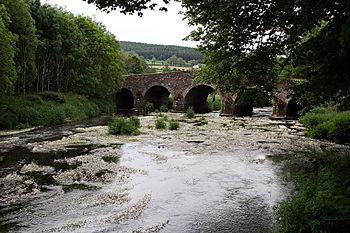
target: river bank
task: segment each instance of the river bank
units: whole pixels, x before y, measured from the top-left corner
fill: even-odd
[[[5,148],[11,140],[21,141],[25,136],[11,135],[4,138],[4,143],[0,144],[2,161],[8,161],[13,154],[22,154],[19,158],[1,167],[2,204],[1,209],[1,229],[8,231],[16,229],[20,232],[156,232],[210,232],[214,231],[227,232],[270,232],[274,223],[274,206],[288,195],[291,185],[279,176],[280,168],[269,157],[292,156],[305,148],[313,147],[320,150],[326,147],[342,149],[340,145],[305,138],[303,127],[296,121],[272,121],[268,119],[271,109],[257,109],[253,118],[222,118],[216,113],[202,115],[209,124],[198,124],[198,119],[186,119],[183,114],[165,113],[169,117],[180,120],[180,129],[176,131],[164,130],[156,130],[154,126],[156,115],[140,117],[141,123],[141,134],[137,136],[109,136],[107,127],[102,125],[89,127],[79,126],[63,130],[59,137],[48,140],[28,140],[14,148]]]

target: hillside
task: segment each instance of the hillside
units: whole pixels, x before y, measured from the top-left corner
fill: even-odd
[[[163,61],[167,59],[173,55],[180,57],[187,61],[194,60],[201,60],[204,58],[200,52],[194,50],[193,48],[187,47],[168,45],[161,45],[141,43],[136,42],[120,41],[120,44],[123,50],[128,51],[135,51],[138,55],[142,56],[146,59],[150,60],[154,57],[157,60],[163,60]]]

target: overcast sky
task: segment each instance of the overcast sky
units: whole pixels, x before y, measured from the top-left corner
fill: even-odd
[[[75,14],[83,14],[94,18],[98,21],[103,23],[109,31],[115,35],[118,40],[123,41],[128,41],[148,43],[154,44],[175,45],[194,47],[197,46],[195,42],[181,40],[188,35],[192,29],[188,26],[186,21],[183,20],[183,16],[177,13],[182,10],[180,3],[176,2],[172,2],[168,7],[168,12],[150,11],[145,11],[143,17],[141,18],[136,15],[125,15],[115,11],[107,14],[96,9],[96,7],[92,4],[88,4],[81,0],[42,0],[43,3],[48,3],[52,5],[56,5],[62,7]]]

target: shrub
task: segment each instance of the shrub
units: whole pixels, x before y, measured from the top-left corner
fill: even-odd
[[[167,112],[168,110],[168,108],[164,105],[163,105],[159,108],[159,112]]]
[[[168,116],[163,114],[162,112],[160,113],[159,113],[157,117],[162,118],[166,121],[168,121]]]
[[[340,112],[333,112],[320,108],[318,108],[313,111],[304,115],[301,119],[301,121],[308,130],[307,135],[314,138],[321,139],[326,139],[334,142],[341,143],[350,143],[350,111]]]
[[[109,128],[109,132],[110,134],[119,135],[137,135],[140,133],[138,129],[139,127],[139,121],[135,120],[136,117],[132,119],[130,118],[116,117],[118,118],[115,118],[110,122],[108,126]]]
[[[31,95],[26,95],[25,98],[27,100],[34,104],[38,104],[39,105],[44,103],[44,102],[41,96],[40,95],[30,94]]]
[[[166,127],[166,123],[165,119],[161,117],[157,117],[155,125],[156,129],[165,129]]]
[[[186,112],[187,119],[188,118],[194,118],[195,116],[195,114],[193,106],[192,106],[188,107],[188,108]]]
[[[35,108],[28,106],[26,107],[18,108],[16,111],[17,116],[18,124],[21,124],[21,127],[22,129],[24,125],[30,126],[37,125],[41,122],[39,120],[40,116],[38,112]]]
[[[138,128],[141,126],[139,118],[138,118],[134,116],[130,117],[129,119],[132,123],[134,125]]]
[[[44,92],[39,93],[39,94],[42,98],[43,100],[52,101],[56,103],[65,103],[66,101],[66,100],[65,96],[61,93],[54,92],[48,91]]]
[[[293,178],[295,179],[297,192],[279,205],[276,213],[277,221],[275,228],[275,232],[347,232],[349,223],[341,220],[348,217],[350,210],[349,181],[350,173],[350,153],[338,155],[333,152],[323,152],[309,157],[309,161],[314,161],[313,169],[308,169],[303,171],[299,169],[297,173],[293,174]]]
[[[177,120],[171,119],[169,122],[169,129],[171,130],[175,130],[179,129],[179,122]]]
[[[146,113],[153,112],[154,111],[154,107],[153,103],[147,102],[145,102],[144,106],[144,110]]]
[[[204,125],[208,124],[208,122],[205,117],[201,117],[199,120],[199,125]]]

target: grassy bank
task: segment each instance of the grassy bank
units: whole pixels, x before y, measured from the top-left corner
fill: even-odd
[[[26,128],[34,126],[45,125],[44,126],[61,124],[68,121],[74,121],[78,122],[102,114],[106,114],[110,113],[114,110],[112,105],[108,101],[100,100],[90,100],[85,97],[80,95],[49,92],[43,92],[43,93],[28,95],[24,97],[5,96],[0,98],[0,129],[17,129]]]
[[[296,159],[285,161],[284,167],[285,174],[289,174],[295,185],[292,195],[280,204],[277,209],[277,220],[275,232],[302,232],[347,232],[350,226],[350,152],[343,153],[327,152],[310,152]]]
[[[335,111],[330,108],[319,107],[304,115],[301,119],[301,121],[308,130],[307,135],[313,138],[321,139],[325,139],[331,141],[339,143],[350,143],[350,111],[338,112]]]

